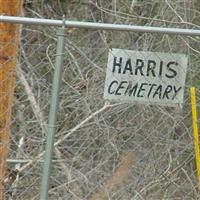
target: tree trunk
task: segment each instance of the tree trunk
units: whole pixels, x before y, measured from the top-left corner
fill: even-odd
[[[20,25],[11,24],[5,23],[0,23],[0,200],[2,200],[4,196],[4,183],[6,168],[6,160],[8,153],[10,132],[11,122],[12,124],[11,118],[12,106],[14,93],[15,83],[16,66],[18,59],[18,50],[20,31]],[[0,0],[0,15],[19,16],[22,11],[23,0],[10,0],[5,2],[5,0]]]

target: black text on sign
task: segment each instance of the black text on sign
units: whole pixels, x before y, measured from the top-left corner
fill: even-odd
[[[113,49],[109,51],[109,52],[104,93],[104,98],[110,100],[131,101],[149,103],[154,103],[171,106],[175,106],[177,104],[183,104],[184,89],[186,74],[188,59],[186,55],[182,54],[163,53],[135,51],[118,49]]]

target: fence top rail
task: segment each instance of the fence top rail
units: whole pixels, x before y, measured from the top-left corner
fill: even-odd
[[[126,25],[120,24],[99,23],[93,22],[82,22],[78,21],[60,20],[49,19],[37,18],[20,17],[14,16],[8,16],[0,15],[0,22],[14,23],[19,24],[39,25],[58,26],[63,26],[73,28],[81,28],[90,29],[103,30],[124,31],[153,33],[167,34],[171,34],[175,35],[176,34],[180,35],[195,36],[200,36],[200,30],[198,29],[192,29],[172,28],[157,27],[145,26]]]

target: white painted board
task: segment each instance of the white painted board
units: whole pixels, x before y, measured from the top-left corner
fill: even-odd
[[[183,103],[185,82],[188,62],[188,56],[183,54],[151,52],[138,51],[119,49],[110,49],[109,52],[107,67],[105,84],[104,91],[104,98],[108,100],[116,100],[121,101],[136,102],[165,105],[170,106],[175,106]]]

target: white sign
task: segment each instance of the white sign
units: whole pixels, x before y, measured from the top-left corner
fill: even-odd
[[[187,55],[180,54],[149,52],[137,51],[118,49],[113,49],[109,51],[104,93],[104,98],[110,100],[130,101],[148,103],[158,104],[162,104],[170,106],[174,106],[177,104],[182,104],[183,102],[184,90],[186,75],[188,59]]]

